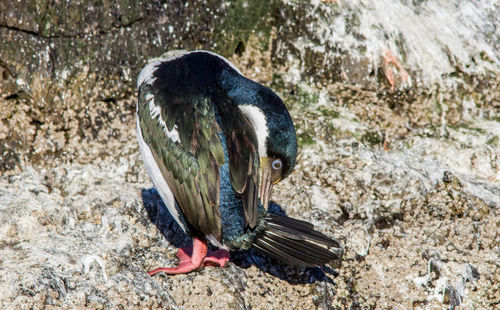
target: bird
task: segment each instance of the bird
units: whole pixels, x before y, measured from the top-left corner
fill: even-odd
[[[267,212],[273,186],[288,176],[296,165],[297,149],[297,139],[292,119],[283,101],[270,89],[245,77],[237,67],[224,57],[213,52],[202,50],[174,50],[150,61],[142,70],[137,79],[138,95],[136,110],[137,137],[143,161],[152,182],[169,212],[182,229],[193,241],[193,246],[178,249],[177,255],[179,262],[177,266],[157,268],[148,273],[152,276],[158,273],[173,274],[189,273],[205,266],[224,267],[229,260],[229,250],[246,250],[254,248],[275,259],[291,265],[308,266],[321,266],[342,256],[342,248],[338,242],[315,230],[311,223]],[[210,245],[219,248],[212,252]]]

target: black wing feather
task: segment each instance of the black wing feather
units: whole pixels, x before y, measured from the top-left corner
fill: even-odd
[[[222,145],[218,135],[220,129],[216,121],[214,107],[217,103],[205,92],[198,92],[190,96],[181,91],[182,87],[178,89],[170,87],[172,82],[166,73],[167,69],[160,66],[155,73],[160,77],[151,85],[144,84],[140,87],[138,109],[139,123],[144,140],[148,144],[162,174],[174,196],[183,214],[186,221],[195,232],[214,236],[220,239],[222,235],[221,221],[219,207],[219,198],[220,182],[219,167],[224,164],[224,157]],[[174,130],[178,133],[180,141],[174,141],[166,134],[166,130],[170,131]],[[150,105],[155,109],[159,109],[158,113],[152,113]]]
[[[307,222],[295,219],[272,214],[267,214],[266,219],[266,226],[257,237],[253,246],[271,257],[292,265],[309,266],[316,266],[325,264],[333,260],[340,258],[342,254],[342,249],[338,242],[315,230],[313,225]],[[329,250],[323,246],[333,247]]]
[[[227,103],[219,106],[219,112],[221,116],[226,137],[229,158],[230,176],[231,183],[235,191],[241,195],[246,223],[251,228],[256,227],[258,218],[258,189],[259,159],[257,147],[257,139],[253,127],[250,122],[233,102],[226,96],[218,101]],[[221,96],[219,92],[211,95],[216,98]]]
[[[220,186],[220,168],[224,163],[224,153],[219,134],[223,130],[227,142],[231,183],[235,191],[241,195],[246,223],[252,228],[257,225],[259,156],[256,148],[257,142],[253,128],[248,120],[234,103],[214,84],[204,81],[194,72],[197,68],[190,67],[181,61],[168,61],[159,64],[153,74],[154,81],[140,85],[138,111],[143,138],[150,147],[154,157],[187,222],[195,232],[212,235],[221,241],[222,235],[222,227],[219,208]],[[159,120],[164,123],[168,131],[176,130],[180,141],[174,141],[166,136],[165,130]],[[161,111],[157,115],[151,112],[151,103]],[[220,128],[215,115],[220,115],[222,123]]]

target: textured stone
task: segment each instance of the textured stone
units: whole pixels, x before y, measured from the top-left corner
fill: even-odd
[[[199,308],[243,309],[448,308],[493,309],[500,303],[500,213],[500,104],[498,3],[463,1],[386,2],[382,1],[312,1],[308,3],[275,0],[266,3],[205,1],[180,3],[153,1],[1,1],[0,8],[0,305],[4,308]],[[246,75],[276,90],[289,107],[297,129],[300,149],[299,164],[288,178],[274,188],[272,210],[313,222],[318,230],[341,241],[345,249],[344,260],[321,268],[288,267],[254,251],[234,253],[227,269],[208,268],[188,275],[149,277],[146,272],[162,265],[174,265],[176,248],[189,243],[163,206],[141,163],[135,135],[135,78],[147,59],[176,48],[213,50],[230,58]]]

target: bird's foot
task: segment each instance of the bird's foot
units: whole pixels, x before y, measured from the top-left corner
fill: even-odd
[[[209,250],[205,241],[195,238],[193,238],[193,247],[188,247],[180,248],[176,255],[181,262],[176,267],[164,268],[157,268],[147,273],[151,276],[161,272],[168,274],[179,274],[188,273],[197,269],[203,266],[207,266],[224,267],[229,260],[229,253],[227,250],[221,249],[214,251]]]
[[[229,260],[230,256],[228,251],[223,249],[219,249],[214,251],[207,249],[207,254],[200,266],[205,266],[224,267]],[[190,262],[193,250],[193,247],[184,247],[179,249],[176,255],[180,261],[181,264],[185,262]]]
[[[208,250],[208,253],[203,262],[204,267],[205,266],[224,267],[229,260],[230,256],[228,251],[223,249],[219,249],[215,251]]]

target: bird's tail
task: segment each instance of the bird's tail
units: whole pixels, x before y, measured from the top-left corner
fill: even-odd
[[[267,223],[254,240],[253,247],[261,251],[271,257],[292,265],[307,266],[316,266],[323,265],[342,256],[343,250],[338,242],[315,230],[313,225],[307,222],[291,218],[268,213],[265,219]],[[331,247],[330,250],[324,247]]]

